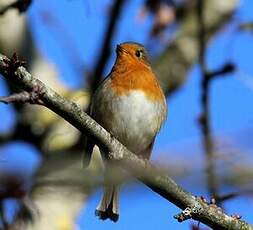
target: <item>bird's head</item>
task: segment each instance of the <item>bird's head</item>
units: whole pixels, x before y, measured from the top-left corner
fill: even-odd
[[[141,63],[146,65],[149,66],[149,60],[147,52],[143,45],[133,42],[126,42],[118,45],[117,46],[116,51],[117,55],[117,59],[118,61],[122,61],[126,63],[128,62],[137,64],[140,63],[141,65]]]

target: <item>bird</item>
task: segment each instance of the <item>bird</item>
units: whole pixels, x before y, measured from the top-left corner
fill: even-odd
[[[95,91],[91,100],[89,115],[112,135],[116,138],[133,153],[140,157],[149,160],[156,136],[166,119],[167,115],[167,108],[165,96],[153,71],[150,64],[148,54],[144,46],[135,42],[125,42],[117,45],[116,50],[116,60],[108,76],[102,82]],[[119,220],[119,191],[120,183],[116,182],[109,182],[105,184],[103,196],[95,212],[96,216],[103,220],[109,219],[115,222]],[[84,165],[88,165],[95,145],[96,143],[87,137],[85,147]],[[110,167],[110,160],[105,158],[105,164],[107,169],[105,171],[105,182],[108,169]],[[104,152],[102,156],[107,155]]]

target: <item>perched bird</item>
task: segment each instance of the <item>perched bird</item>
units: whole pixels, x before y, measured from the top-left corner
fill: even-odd
[[[166,102],[165,97],[153,72],[149,63],[147,52],[144,47],[140,44],[132,42],[128,42],[117,45],[116,49],[117,57],[114,65],[110,73],[101,84],[95,92],[92,99],[90,110],[90,115],[101,125],[114,136],[133,153],[145,159],[149,159],[155,138],[165,120],[167,111]],[[105,186],[103,197],[97,208],[95,213],[99,218],[104,220],[108,218],[115,222],[118,220],[119,214],[118,206],[119,192],[119,184],[111,182]],[[86,147],[86,165],[89,160],[94,147],[92,140],[87,140]],[[110,162],[106,162],[107,167],[110,167]]]

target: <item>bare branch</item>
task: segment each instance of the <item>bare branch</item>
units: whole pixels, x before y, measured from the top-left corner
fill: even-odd
[[[16,9],[21,13],[25,12],[29,7],[32,2],[32,0],[18,0],[6,6],[1,9],[0,10],[0,15],[2,15],[8,11],[10,9],[16,8],[14,9]]]
[[[235,71],[236,69],[235,64],[231,63],[225,63],[222,67],[216,70],[209,72],[207,70],[206,77],[210,79],[218,77],[222,77],[226,75]]]
[[[199,34],[198,32],[199,40],[199,59],[200,67],[202,78],[202,92],[201,99],[202,111],[201,118],[199,123],[201,128],[202,134],[203,144],[205,152],[206,158],[206,163],[207,185],[210,196],[216,199],[219,195],[219,185],[217,177],[215,168],[214,145],[212,137],[211,129],[210,124],[210,112],[209,101],[211,78],[209,76],[208,68],[207,68],[205,56],[206,56],[206,31],[204,5],[205,1],[198,0],[197,9],[197,13],[198,17],[197,19],[199,23]]]
[[[248,189],[241,190],[229,193],[221,196],[216,199],[220,202],[223,202],[234,198],[240,196],[247,195],[251,195],[253,194],[253,190],[252,188],[248,188]]]
[[[15,93],[9,96],[0,96],[0,102],[7,103],[5,104],[14,103],[23,103],[38,104],[43,105],[43,102],[40,102],[38,99],[38,98],[41,93],[41,92],[37,91],[40,89],[34,89],[30,92],[24,91],[19,93]]]
[[[240,24],[239,29],[243,31],[252,31],[253,29],[253,22],[248,22]]]
[[[40,96],[40,98],[46,106],[66,120],[75,127],[93,139],[100,148],[108,152],[110,160],[118,161],[125,168],[135,175],[140,180],[157,193],[180,208],[184,210],[188,208],[195,211],[191,213],[191,218],[198,220],[215,229],[229,229],[233,230],[248,229],[253,229],[253,226],[243,221],[231,217],[215,207],[204,202],[190,193],[185,191],[179,186],[169,177],[161,173],[152,166],[149,162],[139,158],[125,147],[109,133],[92,119],[75,103],[65,99],[37,79],[31,76],[24,67],[20,66],[9,75],[10,71],[6,70],[6,61],[11,61],[6,57],[0,54],[0,73],[9,80],[19,86],[22,90],[29,91],[37,87],[41,88],[43,92]]]

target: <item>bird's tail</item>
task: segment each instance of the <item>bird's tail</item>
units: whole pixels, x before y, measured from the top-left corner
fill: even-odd
[[[100,219],[104,220],[108,219],[108,218],[114,222],[115,222],[118,220],[119,216],[119,194],[120,186],[118,185],[110,185],[112,186],[105,187],[103,196],[95,212],[95,215],[99,217]]]

